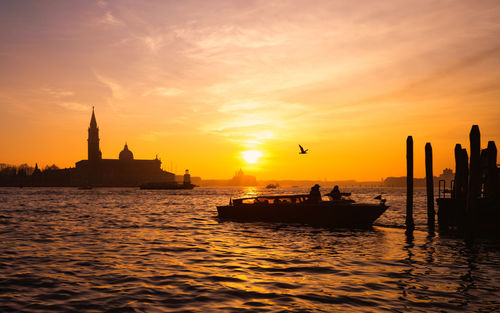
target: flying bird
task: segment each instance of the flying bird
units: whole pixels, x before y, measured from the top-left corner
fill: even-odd
[[[307,154],[308,149],[305,149],[299,144],[300,151],[299,154]]]

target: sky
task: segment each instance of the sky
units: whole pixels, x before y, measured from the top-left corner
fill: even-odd
[[[73,166],[76,161],[87,158],[87,131],[93,106],[100,131],[100,147],[104,158],[116,158],[126,142],[137,159],[161,158],[164,169],[182,173],[185,169],[202,178],[229,178],[240,168],[259,179],[376,180],[391,176],[404,176],[406,172],[406,137],[412,134],[415,145],[415,176],[424,178],[424,146],[427,141],[433,145],[435,175],[447,167],[454,168],[453,150],[456,142],[468,147],[468,134],[473,123],[480,126],[483,149],[489,140],[500,142],[500,1],[408,1],[404,0],[372,1],[235,0],[231,1],[65,1],[47,0],[43,1],[0,1],[0,163]],[[310,151],[305,155],[299,155],[298,143]]]

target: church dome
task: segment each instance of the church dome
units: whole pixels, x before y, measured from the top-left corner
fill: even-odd
[[[120,160],[133,160],[133,153],[128,149],[128,145],[126,144],[125,143],[124,149],[120,152],[119,157]]]

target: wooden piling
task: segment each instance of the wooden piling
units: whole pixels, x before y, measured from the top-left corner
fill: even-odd
[[[434,181],[433,172],[433,164],[432,147],[430,143],[426,143],[425,148],[425,156],[426,178],[427,200],[427,221],[428,227],[433,229],[435,224],[435,218],[434,197],[434,190],[433,179]]]
[[[462,149],[461,144],[456,144],[455,149],[455,161],[456,165],[455,170],[455,188],[454,192],[453,197],[457,199],[461,199],[465,200],[467,198],[468,174],[468,155],[466,149]]]
[[[412,136],[408,136],[406,143],[407,149],[406,157],[407,159],[407,193],[406,216],[406,227],[407,231],[413,231],[414,227],[413,214],[413,141]]]
[[[480,196],[481,192],[481,181],[480,146],[480,133],[478,125],[473,125],[471,129],[469,137],[470,141],[470,157],[469,176],[469,180],[467,196],[467,205],[466,207],[468,212],[473,212],[476,206],[477,200]]]
[[[463,175],[462,181],[464,185],[463,185],[462,189],[463,191],[462,195],[462,199],[466,200],[467,196],[468,189],[469,183],[469,166],[468,168],[469,162],[469,157],[466,149],[462,149],[462,164],[461,166],[463,170],[462,176]]]
[[[497,161],[497,149],[494,141],[488,141],[487,152],[485,183],[484,188],[485,193],[485,197],[489,198],[493,198],[498,197],[498,186]]]
[[[460,199],[463,197],[464,189],[463,191],[464,186],[463,175],[464,171],[462,159],[463,159],[462,148],[460,144],[456,144],[454,151],[455,153],[455,179],[454,177],[455,187],[454,193],[452,196],[455,198]]]

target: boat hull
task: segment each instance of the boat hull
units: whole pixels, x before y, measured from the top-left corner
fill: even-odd
[[[217,206],[218,214],[219,218],[224,219],[240,221],[259,221],[266,222],[297,223],[330,227],[367,228],[372,226],[374,221],[383,214],[388,207],[383,204],[378,205],[358,203],[341,203],[333,201],[327,202],[326,201],[317,204],[309,203],[294,204],[290,203],[277,205],[271,204],[248,204],[221,206]]]

